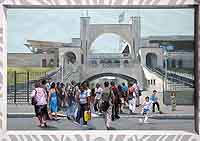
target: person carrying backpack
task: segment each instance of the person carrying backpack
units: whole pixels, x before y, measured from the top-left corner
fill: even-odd
[[[111,118],[112,114],[112,110],[114,99],[114,95],[112,91],[109,87],[109,82],[105,81],[107,82],[104,82],[104,87],[102,93],[101,99],[100,101],[100,105],[99,107],[102,112],[103,112],[103,116],[107,130],[111,130],[112,129],[111,125],[112,119],[111,121],[112,117]]]
[[[40,127],[47,127],[46,122],[47,116],[46,118],[47,104],[47,94],[45,90],[41,87],[41,84],[38,80],[35,84],[35,89],[32,91],[31,95],[32,101],[32,105],[34,105],[36,116],[38,119],[40,123]]]

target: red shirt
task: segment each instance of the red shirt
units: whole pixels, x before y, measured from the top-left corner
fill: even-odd
[[[130,95],[134,94],[132,93],[136,91],[135,90],[133,87],[129,87],[128,90],[128,94]]]

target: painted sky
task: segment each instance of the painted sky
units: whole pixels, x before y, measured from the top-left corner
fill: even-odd
[[[62,42],[71,42],[71,38],[80,38],[80,16],[86,16],[87,13],[91,18],[91,23],[95,23],[102,24],[106,23],[117,24],[119,15],[125,10],[125,19],[123,23],[128,23],[129,17],[134,16],[141,16],[141,27],[142,37],[146,36],[179,35],[194,35],[194,9],[139,9],[141,10],[135,9],[124,10],[122,9],[90,9],[86,13],[86,10],[78,9],[9,9],[8,12],[8,52],[10,53],[29,52],[29,50],[23,45],[27,39],[36,40],[42,40]],[[93,49],[93,51],[100,52],[117,52],[119,48],[115,46],[119,41],[118,37],[110,36],[110,37],[105,35],[105,38],[101,38],[97,43]],[[109,48],[106,50],[101,48]]]

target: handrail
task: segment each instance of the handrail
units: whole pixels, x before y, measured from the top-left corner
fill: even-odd
[[[155,74],[160,75],[158,76],[163,78],[163,74],[158,71],[146,66],[142,66],[144,67],[148,70],[152,72],[153,73],[157,73]]]
[[[50,78],[54,76],[60,71],[62,70],[62,67],[59,67],[61,68],[57,68],[59,69],[46,75],[44,78]]]
[[[167,79],[173,81],[175,81],[181,83],[181,82],[186,85],[189,85],[190,87],[194,87],[194,80],[187,78],[186,78],[182,76],[180,76],[176,74],[173,74],[173,75],[176,75],[176,76],[172,76],[172,75],[172,74],[173,73],[167,73]],[[159,68],[153,68],[155,69],[148,67],[145,66],[145,68],[152,72],[156,73],[157,74],[161,77],[163,78],[165,76],[165,72],[163,71]],[[180,78],[175,78],[178,76]],[[187,81],[188,79],[189,81],[190,82]],[[180,79],[183,78],[185,79]]]
[[[192,87],[194,86],[194,80],[193,80],[189,78],[178,75],[174,73],[171,73],[167,72],[167,79],[174,81],[183,82],[183,83]],[[158,68],[153,69],[151,70],[156,70],[154,71],[159,72],[163,77],[165,74],[165,73],[162,69]]]

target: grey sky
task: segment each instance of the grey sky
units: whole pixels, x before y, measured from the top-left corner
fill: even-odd
[[[8,52],[29,52],[29,50],[23,45],[27,39],[38,40],[44,40],[62,42],[71,42],[71,38],[80,38],[80,16],[86,16],[86,10],[78,9],[8,9]],[[128,23],[129,16],[141,16],[141,20],[142,36],[165,35],[193,35],[194,31],[194,9],[147,9],[143,10],[131,9],[127,10],[119,9],[89,9],[88,14],[91,18],[91,23],[117,23],[119,14],[125,11],[125,21],[122,23]],[[103,47],[110,47],[105,52],[115,52],[118,50],[115,45],[118,37],[114,38],[110,36],[106,36],[106,39],[101,38],[100,43],[96,42],[94,51],[100,52],[104,52]]]

